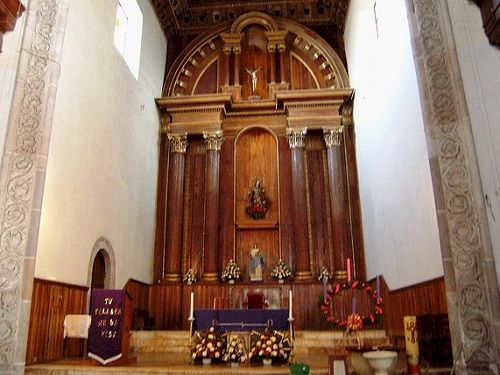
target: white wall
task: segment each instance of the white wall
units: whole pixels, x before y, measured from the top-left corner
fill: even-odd
[[[498,280],[500,280],[500,121],[500,47],[490,46],[484,31],[479,7],[466,0],[448,0],[448,4],[459,61],[460,69],[477,153],[483,191],[485,198],[486,211],[490,230]]]
[[[90,254],[95,241],[100,237],[107,237],[114,249],[116,261],[116,287],[120,289],[129,278],[151,283],[153,254],[158,150],[157,145],[159,122],[153,98],[161,96],[166,52],[166,41],[148,0],[138,0],[144,18],[139,78],[137,81],[113,45],[113,36],[117,1],[87,0],[71,2],[63,50],[61,76],[59,81],[49,155],[35,274],[36,277],[86,286]]]
[[[346,53],[351,86],[356,90],[354,109],[357,160],[358,164],[367,274],[368,279],[381,273],[392,290],[429,280],[443,275],[436,214],[417,83],[411,48],[406,9],[403,1],[378,0],[376,5],[378,36],[376,30],[373,0],[351,0],[345,33]]]

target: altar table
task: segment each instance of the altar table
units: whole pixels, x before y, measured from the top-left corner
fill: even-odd
[[[204,330],[208,329],[213,325],[218,331],[244,331],[257,330],[262,331],[269,325],[272,330],[285,330],[289,329],[288,320],[289,309],[250,309],[246,310],[240,309],[196,309],[194,312],[194,330]]]

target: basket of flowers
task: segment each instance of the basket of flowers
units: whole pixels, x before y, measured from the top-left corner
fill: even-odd
[[[203,360],[204,363],[210,363],[210,361],[204,361],[207,360],[212,360],[216,361],[221,360],[225,352],[224,338],[219,334],[216,331],[214,327],[210,327],[208,330],[201,332],[196,333],[194,342],[190,350],[192,359],[196,361],[197,360]]]
[[[265,364],[272,364],[270,363],[278,364],[287,362],[291,354],[291,347],[289,338],[285,333],[277,331],[271,331],[267,329],[263,332],[251,332],[251,349],[248,356],[251,361],[256,362],[262,361]]]
[[[278,279],[279,282],[282,283],[284,282],[284,279],[292,277],[291,276],[291,272],[287,265],[284,263],[282,259],[280,259],[271,272],[271,276],[274,278]]]
[[[237,335],[232,337],[229,341],[227,346],[226,351],[223,357],[223,361],[227,362],[231,362],[233,364],[245,363],[249,359],[245,349],[245,345],[244,341],[242,337]]]
[[[240,268],[236,262],[232,259],[231,259],[223,271],[221,275],[222,282],[227,280],[227,281],[232,284],[233,283],[241,278],[241,273]]]

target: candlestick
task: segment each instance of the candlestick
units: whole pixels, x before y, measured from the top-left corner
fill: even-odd
[[[290,290],[289,293],[289,319],[293,319],[292,306],[292,300],[293,302],[292,294],[292,290]]]
[[[346,262],[347,276],[347,282],[351,283],[351,262],[350,258],[347,258]]]
[[[191,292],[190,297],[190,310],[189,319],[193,319],[194,309],[194,292]]]
[[[376,298],[379,299],[380,297],[380,278],[378,275],[376,278]]]
[[[353,297],[352,300],[352,312],[354,315],[357,311],[356,312],[357,308],[357,304],[356,297]]]

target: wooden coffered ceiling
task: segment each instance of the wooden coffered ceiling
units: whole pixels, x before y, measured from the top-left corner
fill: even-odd
[[[334,29],[335,33],[343,33],[349,4],[349,0],[305,0],[301,1],[293,0],[242,0],[238,1],[216,0],[150,0],[166,35],[189,35],[198,34],[225,21],[232,21],[244,13],[251,11],[259,11],[274,17],[290,19],[308,26],[327,26]]]

